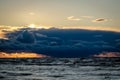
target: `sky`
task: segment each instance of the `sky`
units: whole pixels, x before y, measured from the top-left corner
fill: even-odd
[[[119,31],[120,33],[120,24],[119,26],[120,18],[120,4],[120,0],[0,0],[0,25],[13,26],[22,26],[32,24],[45,26],[49,26],[61,28],[78,28],[89,29],[106,30]]]

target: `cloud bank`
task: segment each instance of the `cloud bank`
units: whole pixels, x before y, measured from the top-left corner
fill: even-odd
[[[38,29],[28,28],[24,28],[17,31],[7,33],[6,36],[9,38],[7,39],[1,38],[0,41],[0,52],[5,52],[9,53],[9,52],[13,53],[21,51],[24,52],[32,52],[49,56],[56,57],[83,57],[90,56],[96,54],[98,54],[104,52],[120,52],[120,33],[116,32],[106,31],[96,31],[92,30],[74,29],[59,29],[55,28],[47,29]]]

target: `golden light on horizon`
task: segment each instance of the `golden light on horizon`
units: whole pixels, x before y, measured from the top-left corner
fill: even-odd
[[[27,27],[31,28],[35,28],[37,26],[35,24],[31,24]]]
[[[25,52],[13,53],[0,52],[0,58],[43,58],[47,57],[47,56],[40,54],[33,53]]]
[[[33,24],[31,24],[27,27],[32,28],[37,28],[41,29],[45,27],[44,26],[40,26]]]
[[[28,25],[29,28],[33,28],[40,29],[48,29],[52,27],[50,26],[39,25],[33,24]]]
[[[41,29],[48,29],[52,28],[63,29],[83,29],[92,30],[96,30],[109,31],[120,32],[119,29],[120,31],[119,27],[118,29],[113,29],[110,27],[104,27],[104,28],[101,26],[96,26],[98,27],[92,26],[69,26],[71,27],[67,26],[62,26],[54,27],[50,25],[38,24],[26,24],[22,26],[10,26],[0,25],[0,38],[6,38],[5,35],[6,34],[10,33],[11,32],[18,31],[23,28],[28,28]]]

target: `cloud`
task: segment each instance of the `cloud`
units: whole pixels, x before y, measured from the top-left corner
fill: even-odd
[[[94,57],[120,57],[120,52],[104,52],[97,55],[94,55]]]
[[[82,16],[80,17],[87,18],[93,18],[93,16]]]
[[[108,21],[108,19],[100,18],[96,19],[91,21],[94,22],[104,22]]]
[[[90,55],[99,53],[107,51],[109,52],[113,52],[115,51],[120,52],[120,46],[118,45],[119,41],[119,39],[120,33],[109,32],[105,31],[94,31],[90,30],[74,29],[37,29],[39,30],[28,28],[30,29],[27,28],[23,29],[19,30],[21,31],[16,31],[13,33],[7,33],[12,36],[12,38],[8,38],[8,40],[4,39],[0,39],[0,50],[3,52],[10,52],[12,51],[13,53],[18,51],[27,52],[41,53],[47,55],[55,57],[75,57],[88,56]],[[80,53],[86,53],[84,54],[78,54]],[[111,41],[113,42],[111,45]],[[76,36],[79,35],[81,36]],[[15,40],[14,38],[15,36]],[[34,41],[35,39],[35,43]],[[68,54],[69,52],[69,56]],[[115,45],[112,45],[113,44]],[[62,53],[64,54],[61,54]]]
[[[80,21],[82,19],[78,18],[73,17],[75,16],[70,16],[66,18],[68,19],[66,20],[76,21]]]
[[[31,31],[26,30],[24,31],[19,35],[17,36],[17,40],[23,43],[35,43],[35,38],[33,34],[34,33],[29,32]]]
[[[39,54],[28,52],[20,52],[12,53],[0,52],[0,58],[41,58],[48,57],[45,55]]]
[[[47,35],[42,34],[38,33],[34,34],[38,37],[47,37]]]

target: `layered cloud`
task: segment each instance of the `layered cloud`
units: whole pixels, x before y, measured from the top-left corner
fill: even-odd
[[[120,52],[104,52],[97,55],[94,55],[94,57],[98,57],[102,58],[107,57],[120,57]]]
[[[7,40],[5,39],[0,39],[0,51],[2,52],[6,52],[4,51],[10,52],[12,51],[13,53],[18,51],[27,52],[32,52],[41,54],[41,53],[45,55],[56,57],[83,57],[88,56],[99,53],[106,51],[107,52],[120,52],[120,47],[119,42],[120,44],[120,37],[119,39],[120,33],[115,32],[103,31],[94,31],[90,30],[74,29],[38,29],[25,28],[18,31],[12,32],[7,34],[6,36],[10,36]]]
[[[17,36],[17,40],[24,43],[35,43],[35,37],[34,36],[30,31],[24,30],[22,33]]]
[[[99,18],[91,21],[94,22],[105,22],[109,20],[104,18]]]
[[[76,16],[70,16],[66,18],[68,19],[66,20],[76,21],[80,21],[82,19],[78,18],[74,17]]]

